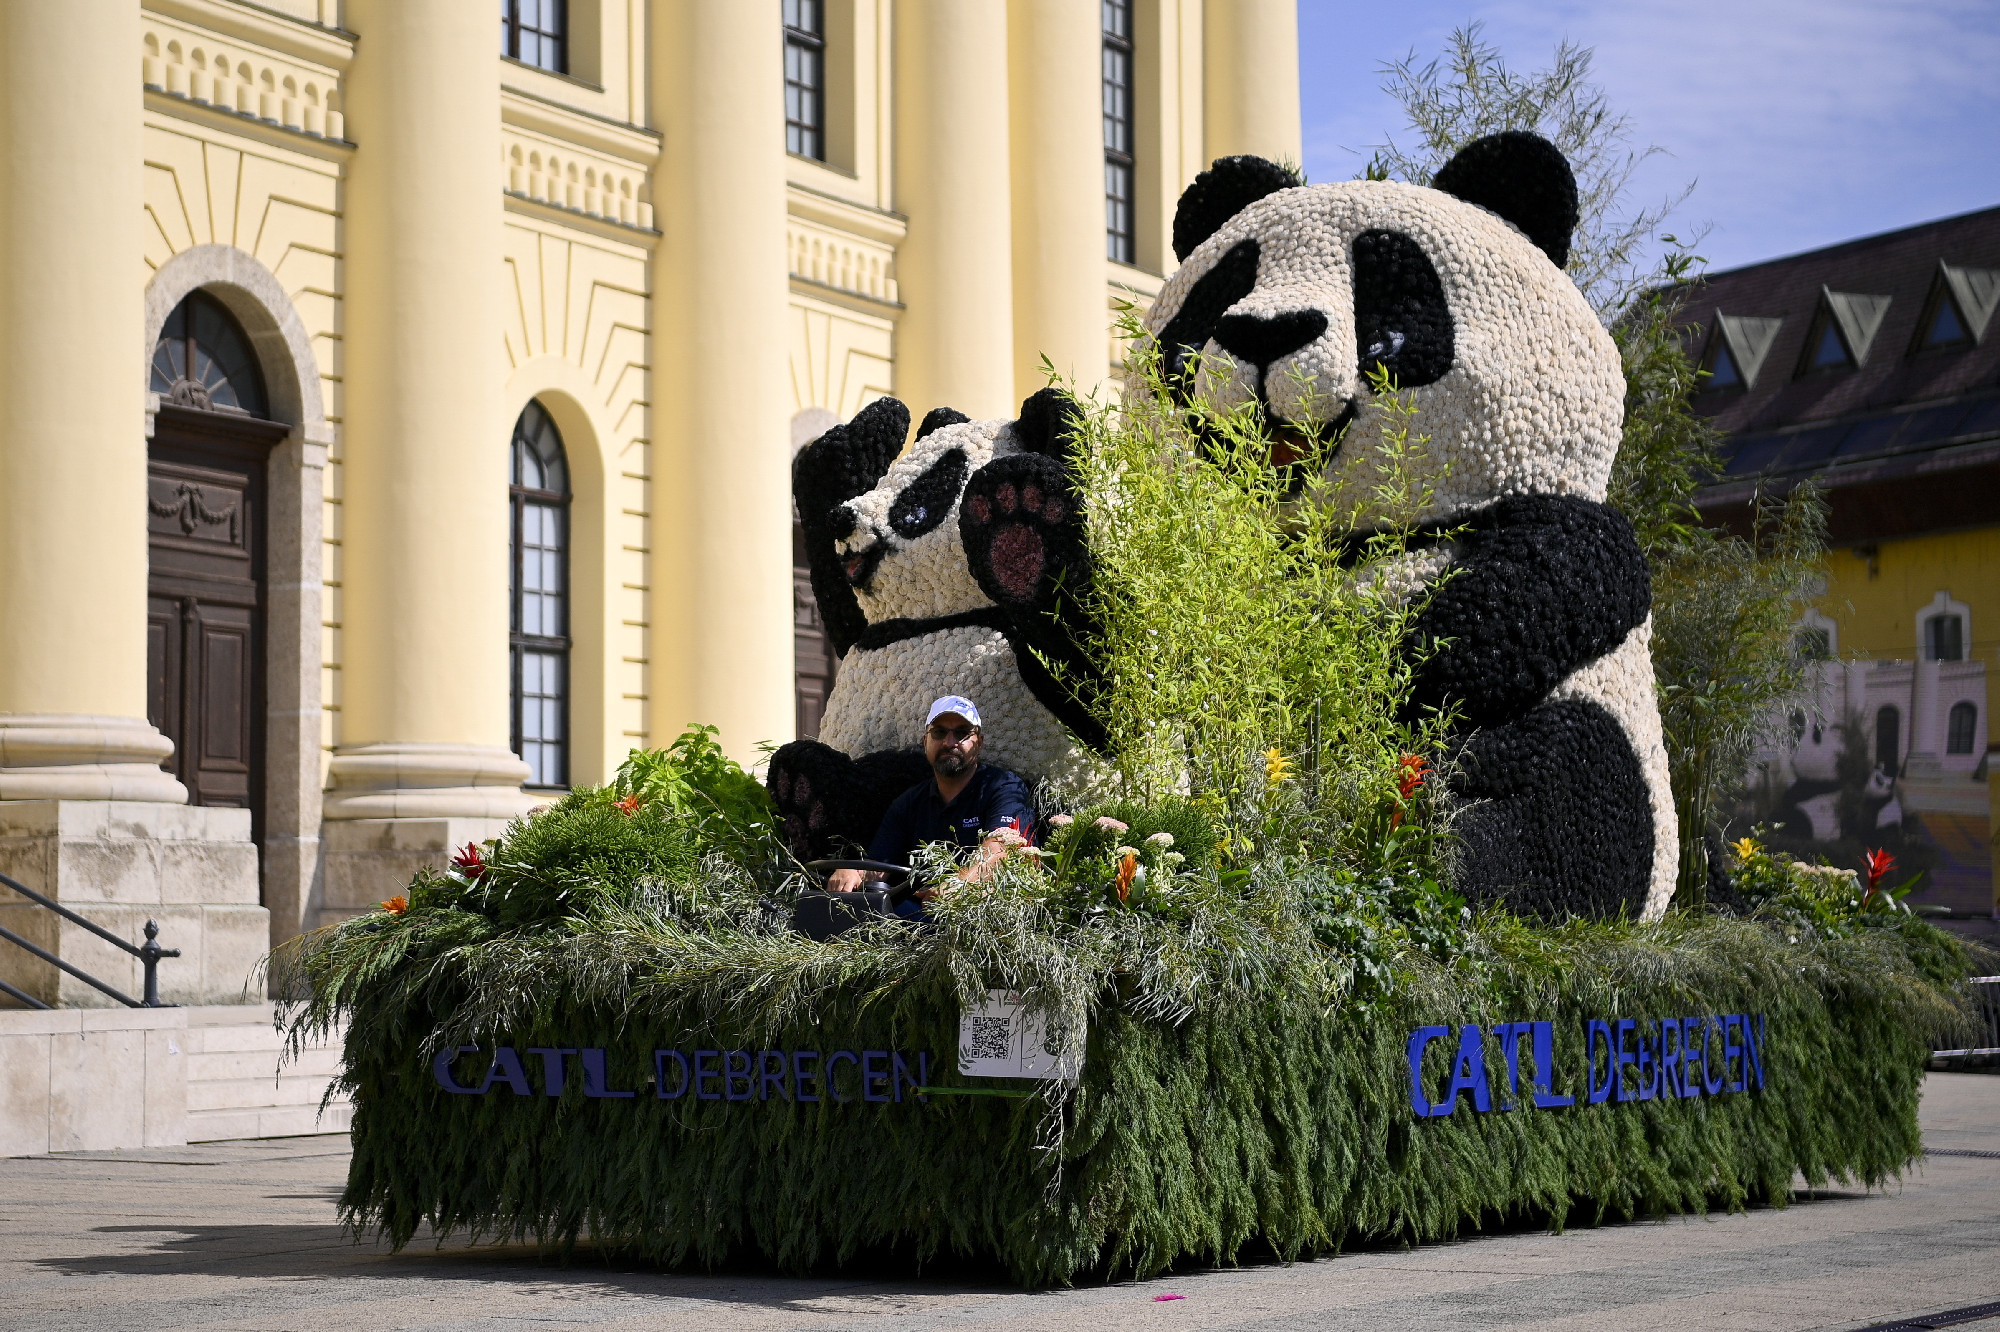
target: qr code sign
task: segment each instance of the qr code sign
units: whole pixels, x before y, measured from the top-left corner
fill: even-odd
[[[1013,1053],[1013,1022],[1008,1016],[994,1017],[974,1015],[968,1018],[964,1052],[966,1058],[972,1060],[1011,1060]]]
[[[989,989],[984,1003],[961,1014],[959,1038],[959,1073],[972,1077],[1023,1078],[1074,1080],[1080,1070],[1080,1058],[1065,1054],[1038,1017],[1027,1008],[1019,992]]]

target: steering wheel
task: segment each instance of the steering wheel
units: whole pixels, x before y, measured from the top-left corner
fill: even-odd
[[[865,859],[822,859],[806,863],[806,868],[819,874],[823,878],[832,870],[851,869],[881,873],[886,877],[895,876],[890,882],[897,882],[909,878],[910,870],[906,867]]]

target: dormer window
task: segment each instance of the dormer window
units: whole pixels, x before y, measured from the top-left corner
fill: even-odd
[[[1840,292],[1822,286],[1820,306],[1807,341],[1805,358],[1797,372],[1802,376],[1855,368],[1865,363],[1892,301],[1891,296]]]
[[[1944,348],[1970,342],[1969,337],[1948,295],[1944,295],[1937,303],[1925,334],[1924,349]]]
[[[1809,369],[1816,371],[1833,370],[1852,366],[1854,362],[1831,319],[1823,322],[1817,342],[1814,348]]]
[[[1966,268],[1940,262],[1920,325],[1915,352],[1964,349],[1979,344],[2000,300],[2000,270]]]
[[[1701,367],[1708,374],[1701,390],[1751,389],[1784,321],[1780,318],[1733,316],[1718,312]]]
[[[1739,388],[1743,386],[1743,380],[1726,346],[1721,339],[1716,338],[1707,370],[1709,374],[1704,386],[1710,389]]]

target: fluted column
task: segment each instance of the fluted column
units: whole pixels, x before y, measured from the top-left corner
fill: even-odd
[[[6,0],[0,4],[0,422],[0,727],[0,800],[59,799],[186,802],[186,789],[157,765],[173,748],[146,720],[147,509],[141,235],[142,212],[138,0],[72,5]]]
[[[490,13],[475,4],[350,0],[344,13],[360,38],[346,88],[347,132],[358,144],[345,196],[345,232],[341,735],[324,812],[328,819],[496,817],[519,812],[531,802],[518,789],[528,770],[509,750],[507,424],[497,414],[503,378],[498,294],[502,277],[498,65]]]
[[[1208,159],[1247,153],[1298,164],[1302,159],[1296,0],[1206,0],[1204,15],[1204,156]]]
[[[991,0],[925,0],[896,8],[894,48],[894,199],[910,223],[896,259],[900,294],[907,308],[897,324],[895,390],[918,417],[935,406],[950,406],[976,419],[1013,415],[1016,398],[1010,187],[1007,7]]]
[[[795,727],[789,464],[786,215],[781,12],[777,3],[718,4],[708,0],[653,0],[651,11],[651,120],[664,136],[654,211],[662,234],[655,265],[651,602],[649,733],[653,744],[666,744],[691,721],[717,725],[724,747],[741,762],[755,759],[757,743],[791,740]]]
[[[1007,9],[1013,236],[1014,396],[1019,400],[1047,383],[1039,367],[1044,356],[1081,391],[1089,392],[1109,374],[1109,318],[1106,281],[1106,191],[1102,118],[1102,25],[1097,6],[1068,0],[1010,0]]]

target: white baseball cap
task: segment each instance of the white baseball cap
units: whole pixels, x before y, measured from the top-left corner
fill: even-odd
[[[962,717],[975,729],[981,728],[982,724],[977,707],[970,700],[960,696],[944,696],[938,698],[931,704],[925,724],[926,728],[942,714],[956,714]]]

